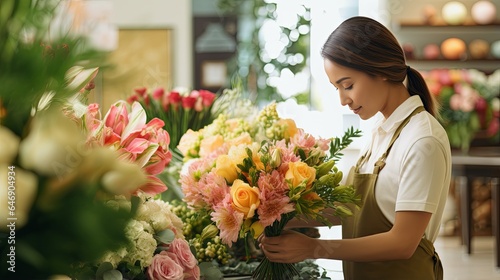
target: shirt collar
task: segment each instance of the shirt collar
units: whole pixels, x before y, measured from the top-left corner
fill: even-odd
[[[389,117],[388,119],[382,119],[379,126],[377,128],[378,132],[388,133],[393,130],[397,128],[416,108],[423,105],[422,101],[418,95],[411,96],[400,105],[396,109]]]

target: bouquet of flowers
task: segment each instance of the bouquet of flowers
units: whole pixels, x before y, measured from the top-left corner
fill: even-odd
[[[463,152],[467,152],[471,143],[477,135],[480,130],[485,131],[485,138],[489,139],[497,143],[500,142],[500,136],[499,132],[500,102],[499,98],[500,88],[500,69],[489,75],[474,69],[437,69],[427,72],[423,72],[424,78],[432,94],[436,96],[442,106],[441,117],[441,122],[447,132],[450,142],[453,147],[460,148]]]
[[[349,202],[359,206],[360,200],[351,186],[339,185],[343,174],[334,166],[341,150],[351,142],[351,138],[359,136],[360,131],[348,130],[342,139],[326,139],[316,138],[297,127],[292,120],[282,120],[272,114],[274,104],[263,110],[257,118],[258,122],[265,124],[253,134],[256,140],[259,136],[267,136],[268,140],[235,143],[230,141],[224,141],[210,153],[191,162],[186,173],[181,174],[181,185],[185,195],[184,199],[189,206],[200,211],[207,211],[219,230],[222,241],[229,246],[233,245],[239,238],[256,237],[264,231],[267,236],[277,236],[293,217],[314,219],[330,225],[325,209],[333,209],[334,214],[343,217],[351,214],[350,210],[342,204]],[[292,264],[273,263],[265,258],[253,273],[254,279],[291,279],[299,274]]]

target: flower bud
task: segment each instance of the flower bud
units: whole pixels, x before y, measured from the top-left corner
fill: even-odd
[[[316,172],[317,177],[320,177],[327,174],[331,171],[335,164],[335,160],[332,159],[332,160],[325,162],[320,165],[316,167],[317,173]]]
[[[208,239],[214,238],[219,232],[218,228],[215,225],[211,224],[210,224],[203,229],[201,235],[201,241]]]
[[[270,163],[272,168],[275,168],[281,165],[282,161],[281,160],[282,152],[281,154],[281,149],[278,148],[274,150],[271,156],[271,161]]]

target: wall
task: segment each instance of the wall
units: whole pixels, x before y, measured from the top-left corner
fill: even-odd
[[[113,9],[112,22],[120,28],[151,28],[166,27],[172,29],[172,54],[173,64],[172,66],[173,86],[192,87],[192,21],[191,1],[187,0],[150,0],[146,1],[134,0],[110,0],[113,4]]]

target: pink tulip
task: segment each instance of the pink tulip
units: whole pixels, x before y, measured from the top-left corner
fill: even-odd
[[[203,105],[206,107],[207,107],[211,106],[216,98],[216,94],[211,92],[207,90],[199,90],[200,96],[201,97],[203,101]]]
[[[135,93],[137,93],[139,96],[144,97],[146,95],[147,89],[146,87],[139,87],[134,89]]]
[[[156,100],[161,100],[164,94],[164,89],[160,87],[160,88],[155,89],[152,94],[153,99]]]
[[[169,93],[169,102],[172,104],[176,105],[181,103],[182,98],[179,92],[173,91]]]
[[[195,102],[196,104],[196,99],[195,97],[187,96],[182,98],[182,105],[184,109],[190,109],[194,108]]]

